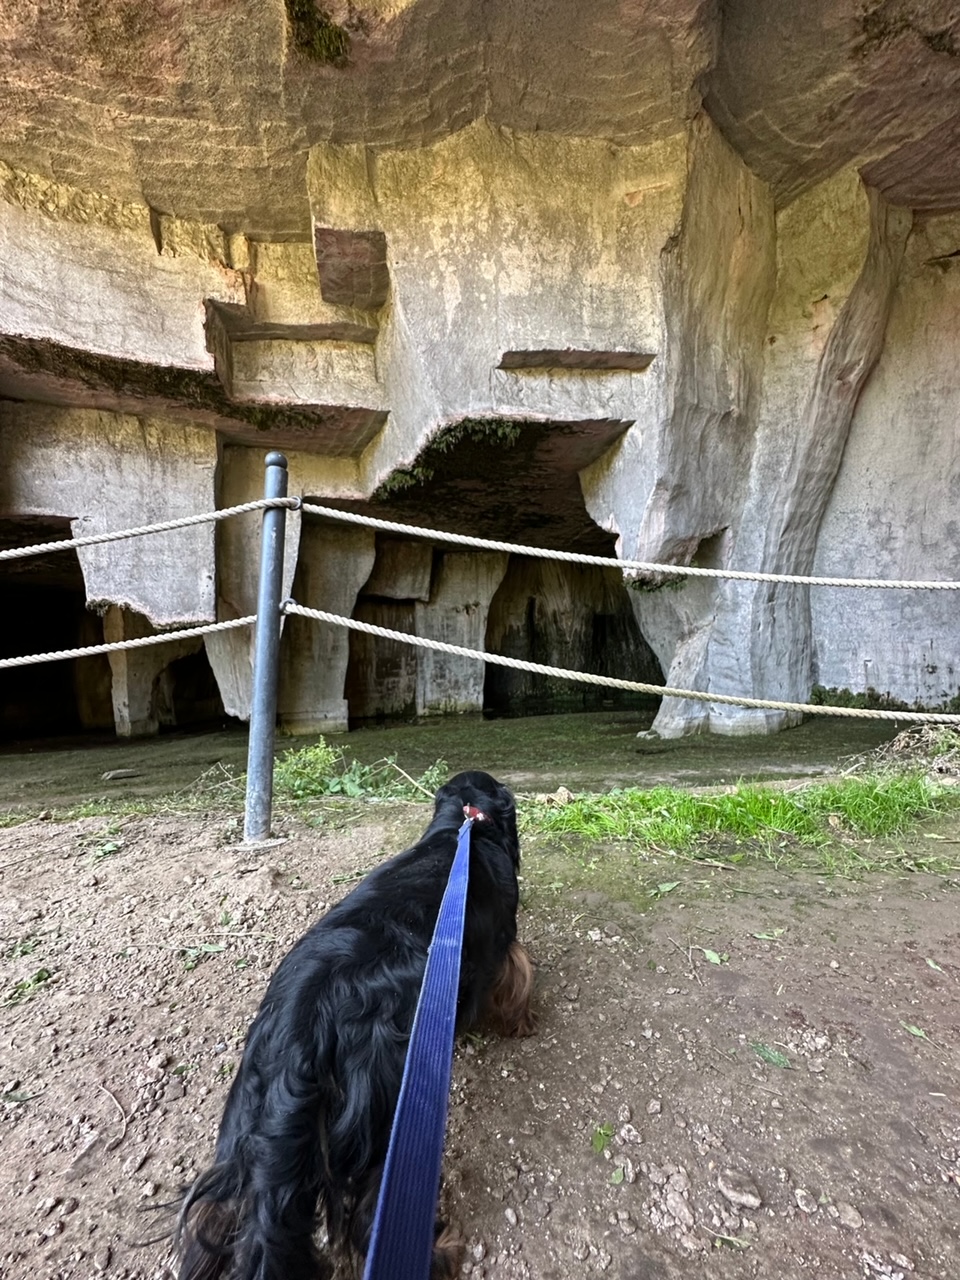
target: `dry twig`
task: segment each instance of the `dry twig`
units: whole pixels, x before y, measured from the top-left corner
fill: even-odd
[[[97,1082],[99,1088],[111,1098],[120,1114],[122,1125],[121,1134],[108,1142],[105,1147],[105,1151],[112,1151],[123,1141],[126,1135],[128,1124],[130,1118],[113,1092],[104,1085]]]

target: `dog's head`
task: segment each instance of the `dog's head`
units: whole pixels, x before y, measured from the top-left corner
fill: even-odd
[[[485,823],[489,824],[510,854],[515,864],[519,863],[519,844],[514,797],[509,789],[486,772],[473,770],[458,774],[440,788],[436,794],[435,819],[444,819],[460,825],[465,816],[472,816],[481,831]]]

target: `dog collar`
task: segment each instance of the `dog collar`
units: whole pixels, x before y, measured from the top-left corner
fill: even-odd
[[[463,810],[465,817],[471,819],[478,821],[488,821],[487,815],[475,806],[471,805],[464,805]]]

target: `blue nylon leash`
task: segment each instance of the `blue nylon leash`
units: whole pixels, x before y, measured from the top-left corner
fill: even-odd
[[[474,818],[467,817],[459,830],[457,848],[431,942],[407,1052],[363,1280],[429,1280],[434,1241],[435,1220],[449,1093],[469,868],[470,833]]]

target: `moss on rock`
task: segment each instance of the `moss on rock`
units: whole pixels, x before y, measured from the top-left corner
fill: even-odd
[[[314,0],[284,0],[293,43],[301,54],[312,60],[337,66],[346,65],[350,49],[350,38],[346,30],[334,22],[326,12],[318,8]]]
[[[430,440],[410,467],[398,468],[385,479],[373,494],[373,501],[381,501],[417,485],[430,483],[436,473],[436,464],[441,456],[449,453],[462,443],[495,443],[504,449],[515,445],[521,434],[522,424],[508,419],[482,419],[466,418],[459,422],[444,427]]]

